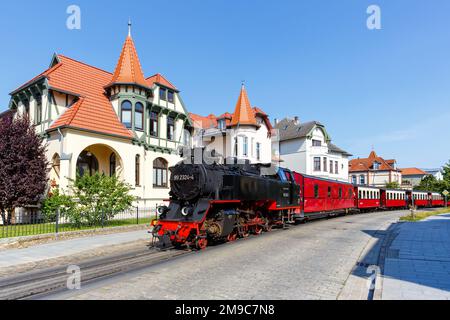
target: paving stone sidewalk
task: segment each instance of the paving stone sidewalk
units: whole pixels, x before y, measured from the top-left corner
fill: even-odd
[[[73,255],[107,246],[122,244],[146,239],[151,240],[147,230],[143,228],[143,230],[92,236],[88,237],[65,240],[42,244],[22,249],[11,249],[0,251],[0,267],[7,267],[25,264],[28,263],[63,257]]]
[[[414,223],[408,222],[400,223],[396,229],[396,235],[387,250],[384,265],[383,283],[381,296],[382,300],[411,300],[415,299],[426,300],[450,300],[450,214],[431,217],[423,221]]]

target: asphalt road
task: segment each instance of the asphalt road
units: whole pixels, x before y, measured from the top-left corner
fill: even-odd
[[[403,211],[392,211],[349,216],[317,221],[293,227],[287,230],[280,230],[247,239],[210,248],[199,253],[191,254],[147,268],[147,269],[95,283],[84,287],[80,290],[48,297],[52,299],[228,299],[338,299],[352,270],[359,261],[364,250],[377,236],[376,232],[385,230],[401,216],[407,213]]]

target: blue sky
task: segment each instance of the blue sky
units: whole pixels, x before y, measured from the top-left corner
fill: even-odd
[[[54,51],[113,72],[126,34],[128,17],[133,20],[133,35],[145,74],[162,73],[180,89],[189,111],[205,115],[233,110],[239,92],[241,81],[245,80],[252,104],[261,107],[273,118],[298,115],[302,121],[317,120],[325,124],[335,143],[357,156],[366,157],[374,146],[378,154],[386,158],[396,158],[400,166],[439,167],[450,159],[449,139],[450,133],[450,6],[449,0],[400,0],[392,1],[370,0],[321,0],[269,1],[255,0],[87,1],[2,1],[0,36],[2,40],[0,91],[0,111],[6,110],[9,100],[9,92],[48,67]],[[380,5],[382,15],[382,30],[367,30],[367,7],[372,4]],[[80,5],[82,16],[81,30],[66,29],[67,7],[72,4]]]

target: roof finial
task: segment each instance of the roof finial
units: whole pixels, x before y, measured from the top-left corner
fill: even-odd
[[[243,89],[245,86],[245,80],[242,80],[241,83]]]
[[[131,37],[131,29],[132,23],[131,22],[131,18],[129,18],[128,27],[128,36]]]

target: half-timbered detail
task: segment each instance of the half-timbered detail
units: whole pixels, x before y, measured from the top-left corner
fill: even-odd
[[[48,158],[51,164],[50,177],[52,187],[68,189],[70,179],[74,179],[77,174],[91,174],[95,172],[118,176],[133,186],[133,193],[139,200],[138,206],[152,206],[160,203],[169,196],[169,177],[167,168],[174,165],[180,160],[178,149],[185,145],[191,146],[192,124],[180,95],[180,91],[160,73],[145,78],[130,31],[124,43],[115,71],[111,73],[60,54],[53,56],[49,68],[11,93],[10,109],[20,114],[26,113],[35,125],[37,132],[43,136],[48,146]]]

